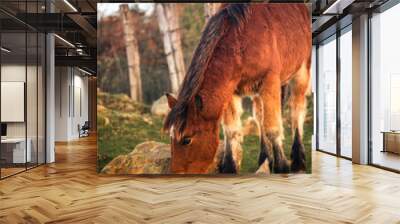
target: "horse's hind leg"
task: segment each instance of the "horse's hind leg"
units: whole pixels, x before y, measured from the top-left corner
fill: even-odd
[[[224,150],[221,162],[220,161],[219,169],[220,173],[239,173],[241,165],[242,157],[242,149],[241,145],[243,141],[242,126],[240,118],[243,110],[242,108],[241,97],[235,95],[225,111],[222,117],[222,122],[224,133]]]
[[[293,141],[291,156],[292,161],[291,168],[293,172],[303,171],[306,169],[305,152],[304,146],[302,141],[303,133],[303,126],[307,108],[307,99],[306,97],[309,91],[310,85],[310,63],[303,63],[303,64],[291,82],[291,94],[289,102],[290,107],[291,111],[291,122]]]
[[[259,96],[255,96],[254,98],[253,96],[253,116],[257,121],[258,126],[260,135],[260,151],[259,155],[258,162],[259,167],[267,167],[270,169],[267,171],[263,171],[263,173],[267,173],[272,169],[274,159],[273,156],[272,146],[268,146],[269,141],[266,136],[263,124],[263,119],[264,115],[263,108],[263,104],[262,100]],[[266,163],[266,166],[263,166],[264,163]]]
[[[285,173],[289,172],[289,164],[284,153],[282,143],[284,137],[283,130],[282,120],[281,103],[281,85],[279,73],[274,73],[270,72],[266,77],[264,81],[262,90],[260,92],[260,97],[262,98],[263,106],[263,122],[265,145],[268,148],[264,151],[269,152],[272,147],[273,155],[273,169],[275,173]]]

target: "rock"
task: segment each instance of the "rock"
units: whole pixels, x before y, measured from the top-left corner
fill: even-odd
[[[140,144],[136,146],[134,150],[128,154],[124,155],[120,155],[115,158],[110,162],[102,169],[101,173],[106,174],[170,174],[170,164],[171,160],[170,145],[153,141],[149,141]],[[222,157],[223,147],[223,143],[221,143],[217,151],[214,161],[213,165],[211,166],[210,173],[218,173],[218,164]]]
[[[151,112],[153,115],[162,116],[166,116],[168,113],[170,109],[168,105],[168,102],[166,96],[163,96],[161,97],[153,103],[151,108]]]
[[[115,158],[102,169],[101,173],[108,174],[169,174],[170,162],[171,158],[170,147],[168,144],[160,143],[152,141],[148,141],[140,144],[136,146],[134,150],[130,153],[126,155],[121,155]]]
[[[243,122],[243,126],[242,130],[243,136],[252,135],[259,135],[259,130],[257,122],[253,117],[249,117]]]
[[[152,118],[149,116],[143,115],[145,116],[142,116],[144,122],[150,125],[154,124],[153,123]]]
[[[105,107],[102,105],[97,105],[97,111],[100,112],[105,112],[106,111],[106,107]]]

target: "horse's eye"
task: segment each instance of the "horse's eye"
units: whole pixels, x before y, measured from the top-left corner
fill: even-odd
[[[189,145],[191,142],[193,140],[189,137],[184,137],[181,142],[181,145]]]

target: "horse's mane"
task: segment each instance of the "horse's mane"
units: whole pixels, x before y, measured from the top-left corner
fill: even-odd
[[[240,30],[247,21],[250,15],[250,8],[248,3],[244,4],[231,4],[223,5],[215,15],[211,17],[203,30],[199,44],[195,51],[190,65],[178,95],[177,102],[165,119],[164,130],[168,130],[173,126],[178,133],[182,133],[185,127],[188,110],[188,106],[198,92],[203,82],[206,70],[216,47],[219,42],[229,29],[230,27],[234,26]]]

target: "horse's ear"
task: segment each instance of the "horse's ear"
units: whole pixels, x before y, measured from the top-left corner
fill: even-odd
[[[201,111],[203,107],[203,102],[201,96],[197,95],[196,95],[194,99],[195,104],[197,108]]]
[[[175,105],[176,105],[177,101],[175,97],[171,94],[169,93],[167,93],[165,94],[167,98],[168,104],[171,110]]]

